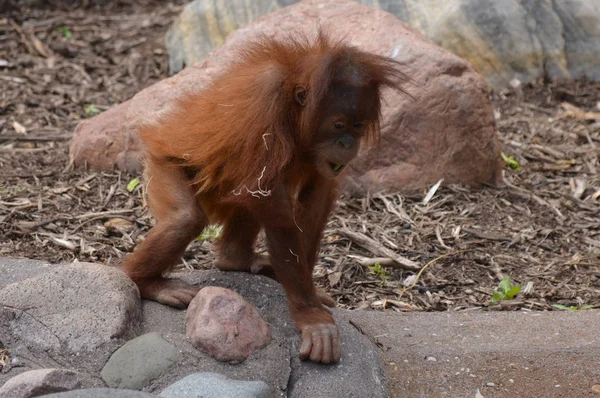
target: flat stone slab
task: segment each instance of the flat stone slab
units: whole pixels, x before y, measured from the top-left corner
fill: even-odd
[[[497,397],[599,397],[592,389],[600,383],[600,310],[587,310],[570,312],[487,312],[479,311],[436,313],[402,313],[359,311],[352,312],[352,321],[374,342],[379,345],[391,397],[476,397],[478,391],[484,398]]]

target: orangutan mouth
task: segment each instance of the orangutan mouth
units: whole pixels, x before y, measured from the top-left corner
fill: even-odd
[[[344,165],[338,164],[330,162],[329,161],[329,165],[331,168],[336,174],[342,171],[342,169],[346,166]]]

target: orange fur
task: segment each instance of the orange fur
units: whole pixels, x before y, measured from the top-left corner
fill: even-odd
[[[294,39],[279,42],[264,36],[250,44],[237,61],[202,91],[180,97],[171,111],[162,116],[159,121],[142,127],[139,132],[146,149],[149,205],[158,222],[138,249],[124,260],[120,266],[137,284],[143,297],[178,307],[186,307],[198,288],[163,276],[179,260],[190,241],[210,222],[224,225],[223,237],[217,246],[218,254],[216,265],[223,270],[251,271],[260,266],[283,285],[288,295],[291,314],[302,333],[301,357],[324,363],[336,362],[340,355],[339,335],[330,314],[321,307],[322,294],[317,294],[312,277],[324,227],[337,196],[339,170],[355,157],[361,141],[378,141],[382,89],[386,87],[401,91],[406,78],[393,60],[359,50],[319,33],[316,40]],[[261,228],[265,231],[270,257],[268,262],[254,254],[253,245]]]
[[[284,175],[283,170],[292,164],[296,157],[309,148],[313,141],[319,105],[333,77],[334,66],[339,68],[350,62],[357,65],[365,71],[363,79],[372,81],[380,87],[389,86],[399,89],[406,78],[399,71],[393,60],[364,52],[330,39],[321,32],[313,43],[298,39],[279,42],[267,37],[261,37],[249,45],[240,58],[208,87],[194,94],[185,96],[178,101],[173,111],[162,117],[159,123],[144,127],[138,132],[152,156],[178,159],[181,165],[200,169],[193,182],[199,193],[213,192],[217,187],[219,197],[227,197],[245,186],[252,192],[270,186]],[[305,110],[294,105],[291,95],[293,86],[301,84],[309,87],[310,96]],[[366,140],[376,140],[379,135],[379,124],[376,118],[367,135]],[[378,101],[374,106],[378,115],[381,107]]]

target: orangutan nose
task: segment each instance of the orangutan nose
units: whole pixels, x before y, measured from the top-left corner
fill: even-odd
[[[354,145],[356,141],[354,137],[352,135],[348,134],[344,134],[342,137],[338,138],[336,142],[341,146],[346,149],[350,149]]]

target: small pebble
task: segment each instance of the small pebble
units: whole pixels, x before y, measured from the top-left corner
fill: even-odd
[[[438,360],[434,357],[427,357],[426,360],[429,361],[435,362]]]
[[[596,394],[600,395],[600,384],[595,384],[597,385],[592,386],[592,392],[596,393]]]

